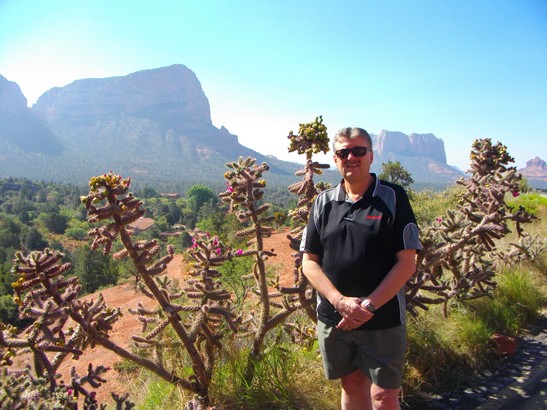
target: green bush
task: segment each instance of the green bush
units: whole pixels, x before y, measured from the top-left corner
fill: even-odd
[[[539,319],[540,313],[542,308],[545,304],[545,296],[534,282],[529,273],[518,268],[503,271],[498,276],[498,287],[495,291],[492,299],[481,299],[472,304],[476,310],[478,318],[486,323],[498,332],[513,336],[516,335],[525,328]]]
[[[80,279],[80,283],[82,287],[82,291],[86,293],[92,293],[100,288],[116,284],[119,277],[119,269],[117,261],[113,260],[107,256],[103,255],[101,252],[92,250],[87,244],[77,249],[74,255],[74,269],[75,273]]]
[[[539,209],[547,207],[547,197],[536,193],[528,193],[520,195],[516,197],[512,197],[509,193],[506,201],[508,205],[512,207],[516,210],[521,206],[525,208],[527,212],[533,215],[538,216]]]
[[[15,325],[18,320],[18,308],[13,299],[13,295],[0,295],[0,322],[7,324]]]
[[[446,214],[446,210],[453,208],[458,201],[460,196],[463,192],[463,187],[455,185],[442,192],[435,192],[430,190],[426,190],[418,192],[413,192],[411,199],[411,203],[419,226],[424,227]]]
[[[87,238],[87,233],[90,229],[90,224],[85,221],[80,221],[76,219],[71,219],[68,223],[68,227],[65,231],[65,236],[72,239],[79,240],[83,240]]]
[[[230,260],[225,261],[223,265],[218,268],[219,272],[223,275],[221,279],[225,287],[233,296],[233,301],[238,308],[242,308],[248,296],[249,285],[249,281],[246,277],[252,269],[254,262],[251,258],[240,257],[240,258],[237,257]]]

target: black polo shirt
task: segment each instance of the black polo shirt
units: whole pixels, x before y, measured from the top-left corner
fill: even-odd
[[[371,293],[381,282],[395,263],[397,251],[408,249],[421,250],[416,221],[406,193],[402,187],[380,180],[372,173],[374,180],[364,196],[354,203],[349,200],[341,184],[318,195],[311,210],[307,227],[302,238],[301,251],[319,255],[321,268],[337,289],[345,296],[365,297]],[[379,309],[371,320],[360,327],[360,329],[382,329],[398,326],[406,321],[405,291],[403,287],[398,294]],[[341,316],[323,296],[319,295],[317,310],[318,319],[329,325],[335,325],[341,320]]]

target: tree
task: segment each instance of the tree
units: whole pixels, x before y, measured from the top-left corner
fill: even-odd
[[[64,233],[68,225],[68,221],[66,217],[62,215],[58,212],[50,212],[46,213],[41,213],[40,218],[44,224],[47,229],[54,233],[60,234]]]
[[[91,293],[102,287],[116,284],[119,276],[119,270],[117,264],[110,258],[97,251],[94,251],[87,245],[77,249],[74,256],[74,263],[76,275],[80,278],[80,282],[82,286],[82,290],[87,293]]]
[[[87,221],[82,221],[76,218],[73,218],[68,221],[68,226],[64,234],[66,237],[71,238],[77,240],[83,240],[87,237],[87,233],[91,227]]]
[[[0,295],[0,322],[7,324],[16,324],[18,320],[18,306],[14,303],[12,295]]]
[[[410,185],[414,183],[410,173],[403,167],[399,161],[391,162],[393,161],[388,160],[388,162],[382,164],[382,172],[379,176],[379,178],[385,181],[397,184],[401,186],[406,189],[410,187]]]
[[[186,191],[186,195],[189,200],[193,202],[193,209],[196,215],[200,209],[205,203],[211,201],[214,205],[218,200],[217,196],[212,189],[202,184],[197,184],[192,186]]]
[[[142,188],[139,193],[139,196],[143,198],[155,198],[159,196],[159,195],[156,190],[152,187],[147,186],[147,187]]]
[[[5,260],[0,261],[0,295],[13,295],[13,289],[11,285],[14,281],[15,276],[11,271],[12,264],[11,261]],[[10,252],[12,255],[15,254],[15,250],[13,248],[13,252]]]
[[[20,241],[21,227],[13,218],[9,217],[4,220],[1,225],[0,232],[0,248],[13,248],[17,249],[20,245]]]
[[[35,228],[30,228],[24,237],[24,245],[27,250],[40,250],[48,246],[48,242],[44,238],[40,232]]]

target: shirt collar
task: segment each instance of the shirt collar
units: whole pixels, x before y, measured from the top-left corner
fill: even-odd
[[[364,197],[372,197],[377,196],[379,184],[379,180],[374,172],[369,174],[373,177],[373,181],[363,196]],[[336,189],[336,197],[339,202],[343,202],[347,199],[347,194],[343,188],[343,184],[344,180],[342,179],[335,189]]]

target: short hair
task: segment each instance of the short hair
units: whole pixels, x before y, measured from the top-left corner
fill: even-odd
[[[339,130],[334,137],[332,144],[333,151],[337,151],[335,145],[340,139],[344,138],[349,139],[353,139],[359,137],[366,139],[372,149],[372,140],[370,136],[367,131],[361,128],[355,127],[347,127]]]

